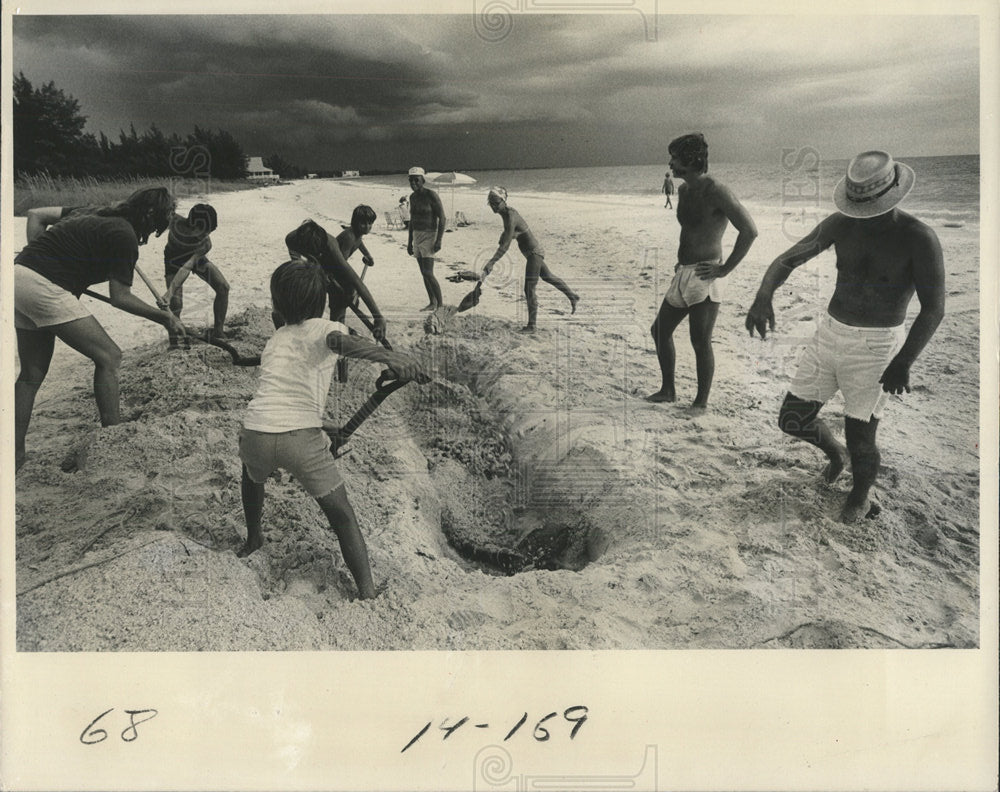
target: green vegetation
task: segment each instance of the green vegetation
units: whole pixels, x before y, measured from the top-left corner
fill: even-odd
[[[216,193],[255,189],[260,185],[246,180],[132,178],[128,179],[98,179],[92,176],[78,177],[54,177],[44,174],[20,177],[14,184],[14,216],[24,216],[28,209],[44,206],[105,206],[119,202],[138,189],[153,186],[166,186],[178,200],[203,196],[209,193]]]
[[[32,206],[53,205],[105,204],[114,201],[107,199],[149,184],[194,185],[189,191],[205,192],[209,182],[212,190],[226,189],[225,184],[246,178],[246,156],[239,142],[226,130],[210,130],[197,126],[185,138],[175,133],[166,135],[154,125],[140,135],[132,124],[128,132],[121,130],[116,142],[102,132],[97,136],[84,132],[87,117],[81,114],[79,103],[50,82],[36,89],[22,73],[15,76],[13,90],[13,123],[15,190],[15,211],[24,211]],[[306,170],[285,161],[277,153],[263,158],[266,165],[285,178],[304,176]],[[60,198],[49,202],[47,197]]]

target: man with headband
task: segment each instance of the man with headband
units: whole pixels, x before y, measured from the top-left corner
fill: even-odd
[[[914,170],[882,151],[866,151],[853,159],[834,191],[833,201],[839,211],[827,217],[800,241],[776,258],[767,270],[745,321],[751,337],[755,329],[763,339],[768,328],[775,330],[772,296],[794,269],[833,246],[836,256],[837,281],[833,294],[812,341],[801,352],[796,373],[779,413],[779,426],[785,433],[814,445],[827,455],[824,479],[832,484],[850,460],[854,484],[839,517],[846,524],[881,511],[870,495],[881,463],[876,440],[877,428],[889,395],[910,391],[909,369],[934,333],[944,314],[945,293],[943,256],[937,236],[930,227],[896,207],[914,185]],[[817,413],[839,389],[844,398],[846,448],[838,441]],[[907,334],[904,330],[904,320],[914,292],[921,307]]]
[[[714,358],[712,335],[721,300],[719,281],[730,273],[745,256],[757,235],[756,227],[749,214],[728,188],[708,175],[708,146],[702,134],[688,134],[669,143],[670,169],[683,182],[678,186],[676,216],[681,227],[675,274],[651,329],[661,371],[661,389],[646,398],[652,402],[674,402],[676,398],[674,382],[675,350],[672,334],[685,317],[689,317],[690,337],[695,352],[698,387],[692,409],[700,411],[706,408],[714,374]],[[729,222],[739,234],[729,255],[723,262],[722,239]]]
[[[540,278],[556,288],[565,295],[570,302],[571,313],[575,313],[576,305],[580,298],[562,280],[550,271],[544,260],[544,251],[525,221],[517,211],[506,203],[507,193],[505,187],[493,186],[488,193],[488,204],[494,213],[499,214],[503,221],[503,231],[500,238],[497,250],[484,267],[481,280],[488,276],[497,261],[505,255],[512,241],[516,239],[520,250],[526,259],[524,290],[528,313],[528,322],[521,332],[534,333],[536,329],[537,307],[536,286]]]
[[[423,168],[413,166],[408,173],[409,182],[413,191],[409,199],[410,220],[408,228],[408,254],[417,258],[429,302],[422,310],[434,311],[443,304],[441,289],[433,271],[435,254],[440,250],[442,238],[445,231],[445,214],[438,194],[425,186],[425,172]]]

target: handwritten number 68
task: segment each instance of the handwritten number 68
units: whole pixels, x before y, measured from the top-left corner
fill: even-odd
[[[134,742],[138,737],[137,727],[141,724],[154,718],[159,712],[154,709],[143,709],[141,710],[123,710],[129,717],[129,724],[121,733],[120,738],[125,742]],[[102,713],[89,724],[80,736],[80,740],[83,744],[90,745],[100,743],[107,739],[108,735],[107,731],[103,728],[96,727],[98,722],[115,709],[111,708]]]

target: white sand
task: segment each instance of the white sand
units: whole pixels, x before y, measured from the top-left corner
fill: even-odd
[[[514,251],[487,280],[479,308],[457,316],[444,335],[424,336],[425,296],[415,261],[405,253],[406,233],[378,226],[366,242],[377,262],[365,279],[386,315],[393,346],[419,354],[443,384],[402,388],[360,428],[341,466],[367,542],[380,597],[362,603],[317,505],[286,475],[268,483],[264,548],[246,560],[235,557],[244,531],[235,436],[256,375],[212,348],[167,355],[162,328],[89,300],[91,308],[125,351],[121,399],[137,420],[99,431],[87,360],[59,344],[28,434],[29,460],[17,477],[17,643],[21,650],[131,650],[676,648],[976,646],[979,641],[978,227],[938,228],[948,270],[948,315],[913,370],[914,392],[893,400],[880,427],[882,516],[850,527],[836,521],[850,477],[824,486],[820,453],[779,433],[775,420],[800,344],[811,332],[833,289],[833,258],[828,253],[795,273],[775,301],[780,328],[772,341],[749,340],[742,324],[765,266],[788,245],[780,215],[754,212],[761,234],[747,260],[727,279],[715,335],[716,377],[708,413],[694,418],[685,410],[695,392],[694,362],[685,325],[678,329],[678,404],[653,406],[641,398],[659,387],[659,372],[648,331],[672,271],[679,227],[653,196],[647,205],[618,198],[511,197],[547,250],[547,263],[583,297],[575,317],[558,291],[540,283],[539,334],[518,335],[527,315],[520,292],[524,260]],[[212,256],[232,284],[230,317],[247,352],[266,338],[267,278],[285,256],[283,236],[308,216],[335,233],[357,203],[369,203],[381,214],[408,191],[402,176],[398,189],[317,181],[209,197],[220,215]],[[446,234],[437,269],[447,303],[455,305],[472,286],[442,279],[458,269],[479,269],[493,251],[501,228],[478,187],[454,192],[454,206],[474,223]],[[485,556],[548,554],[563,569],[489,575],[450,548],[444,534]],[[344,421],[371,391],[378,368],[352,362],[350,383],[332,390],[329,412]],[[211,323],[211,291],[193,279],[185,289],[185,321],[197,328]],[[162,283],[162,237],[142,250],[140,267]],[[80,449],[80,470],[64,474],[59,464],[71,447]],[[837,399],[824,412],[842,433],[842,409]]]

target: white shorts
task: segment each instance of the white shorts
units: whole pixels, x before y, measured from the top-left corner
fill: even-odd
[[[700,278],[696,273],[697,263],[692,264],[677,264],[675,268],[675,274],[665,297],[668,303],[677,308],[686,308],[703,302],[707,299],[717,303],[721,303],[721,292],[718,282],[718,278],[707,280]],[[718,260],[698,263],[719,264]]]
[[[14,298],[14,328],[29,330],[37,330],[93,316],[72,293],[53,283],[45,277],[23,265],[15,265]]]
[[[434,248],[437,240],[437,232],[425,230],[413,230],[412,235],[412,247],[414,256],[418,258],[432,258],[435,254]]]
[[[796,373],[789,387],[789,392],[799,399],[826,403],[838,390],[844,395],[845,416],[866,422],[873,418],[881,418],[889,397],[879,381],[885,369],[905,340],[904,326],[885,328],[856,327],[844,324],[828,315],[822,319],[815,335],[800,354]]]

